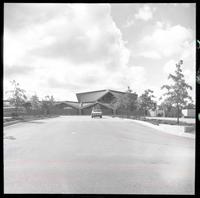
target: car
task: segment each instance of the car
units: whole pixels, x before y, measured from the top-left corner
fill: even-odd
[[[93,107],[91,114],[91,118],[98,117],[102,118],[102,113],[101,109],[94,109]]]

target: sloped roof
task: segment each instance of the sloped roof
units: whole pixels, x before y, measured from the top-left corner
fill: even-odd
[[[114,96],[118,98],[120,96],[126,92],[115,91],[113,90],[100,90],[98,91],[93,91],[89,92],[77,93],[76,95],[79,102],[95,102],[109,92],[110,93],[114,95]]]
[[[80,103],[68,101],[66,101],[66,105],[67,103],[68,105],[73,107],[79,109]]]
[[[107,90],[100,90],[98,91],[93,91],[89,92],[77,93],[76,95],[79,102],[94,102],[96,101],[104,95],[105,95],[106,92],[107,94]]]
[[[79,109],[80,107],[80,103],[71,101],[61,101],[59,102],[55,102],[55,105],[65,104],[74,108]]]
[[[115,91],[113,90],[109,90],[110,94],[111,93],[117,98],[121,97],[122,95],[126,93],[126,92]]]

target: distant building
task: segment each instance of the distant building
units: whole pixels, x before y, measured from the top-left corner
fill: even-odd
[[[165,111],[162,109],[150,110],[149,112],[149,116],[154,117],[177,117],[177,109],[175,107],[171,107],[170,111],[166,111],[165,109]],[[188,109],[184,109],[178,113],[181,114],[178,116],[182,116],[186,118],[195,118],[195,108],[186,108]]]
[[[78,102],[69,101],[57,102],[56,103],[57,109],[56,107],[55,113],[73,115],[78,115],[76,114],[83,115],[90,115],[93,107],[97,105],[99,105],[103,113],[103,115],[112,115],[114,112],[114,110],[111,104],[113,100],[118,98],[126,94],[126,92],[122,92],[108,89],[109,90],[102,90],[86,92],[78,93],[76,94]]]
[[[195,109],[183,109],[182,112],[182,113],[185,118],[189,117],[187,118],[195,118]]]
[[[155,110],[149,110],[149,116],[154,117],[165,117],[165,111],[161,109],[157,109]]]
[[[11,105],[9,100],[4,100],[3,103],[3,116],[6,117],[11,117],[16,110],[15,106]],[[23,114],[25,112],[25,108],[23,107],[19,107],[18,109],[18,113],[21,114]]]

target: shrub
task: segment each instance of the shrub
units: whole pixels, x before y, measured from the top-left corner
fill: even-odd
[[[14,118],[15,118],[19,115],[15,112],[14,112],[10,114],[12,115],[11,116]]]

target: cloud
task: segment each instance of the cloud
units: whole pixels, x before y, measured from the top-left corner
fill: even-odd
[[[153,13],[155,10],[155,8],[153,9],[150,7],[146,5],[142,6],[144,7],[139,8],[138,13],[135,14],[135,18],[137,19],[141,19],[142,20],[147,21],[153,18]]]
[[[48,75],[47,80],[45,82],[48,84],[45,86],[49,86],[54,89],[61,89],[65,88],[66,91],[70,91],[76,93],[76,92],[80,92],[89,91],[97,89],[113,89],[125,91],[127,89],[127,85],[134,89],[134,91],[140,91],[142,86],[145,84],[145,69],[141,66],[124,67],[117,70],[113,70],[112,72],[101,67],[93,67],[90,65],[85,65],[80,71],[82,72],[77,72],[77,68],[71,68],[70,71],[64,74],[64,73],[59,78],[57,74],[53,75]]]
[[[117,72],[114,72],[112,75],[108,76],[107,80],[104,83],[110,85],[112,89],[119,89],[125,91],[126,91],[128,86],[139,94],[145,89],[146,77],[146,72],[144,67],[142,66],[138,66],[134,65],[134,66],[127,67]],[[117,88],[118,87],[120,88]]]
[[[5,76],[8,77],[12,77],[16,75],[25,76],[23,75],[31,74],[33,72],[34,68],[34,67],[27,66],[23,65],[13,65],[11,66],[5,66],[4,73]]]
[[[161,57],[159,53],[155,51],[146,51],[139,53],[138,56],[142,56],[146,58],[155,59],[160,59]]]
[[[6,30],[5,46],[7,46],[5,50],[6,57],[9,57],[13,48],[13,55],[17,48],[20,49],[17,55],[15,55],[13,59],[12,63],[16,61],[15,56],[20,59],[29,54],[33,56],[39,56],[49,58],[60,58],[70,60],[78,65],[84,62],[95,62],[100,60],[103,61],[105,66],[110,67],[117,67],[121,65],[127,64],[129,56],[129,50],[124,45],[121,33],[112,19],[110,12],[110,6],[107,4],[90,5],[84,4],[77,4],[73,5],[69,4],[61,6],[57,4],[53,6],[47,5],[48,6],[43,5],[39,8],[37,4],[25,5],[20,6],[16,5],[8,6],[7,4],[7,9],[8,16],[5,17],[5,32]],[[10,24],[18,23],[21,28],[18,28],[14,38],[12,34],[16,28]],[[29,12],[28,17],[22,21],[22,18],[27,14],[27,10]],[[13,13],[8,12],[10,10],[18,10]],[[56,14],[55,10],[59,10],[58,14]],[[15,14],[19,15],[15,20]],[[14,42],[14,48],[11,47]]]
[[[124,26],[122,27],[126,28],[130,27],[135,24],[135,19],[133,17],[132,19],[129,17],[126,22]]]
[[[191,42],[187,42],[185,47],[182,52],[180,56],[181,59],[185,60],[189,61],[187,60],[191,60],[193,61],[192,68],[195,69],[196,52],[196,45],[195,41]]]
[[[114,87],[117,89],[124,88],[121,84],[117,77],[126,70],[127,74],[130,51],[126,47],[120,30],[116,25],[111,16],[110,4],[16,4],[5,4],[4,39],[4,65],[5,69],[4,88],[9,87],[9,80],[14,79],[19,82],[22,87],[32,93],[36,91],[41,97],[51,93],[57,97],[70,97],[77,92]],[[25,74],[21,79],[21,74]]]
[[[166,74],[174,73],[174,72],[176,69],[176,64],[177,62],[176,61],[172,59],[173,60],[168,61],[164,66],[163,69]]]
[[[191,55],[193,32],[189,29],[180,25],[172,26],[159,21],[153,31],[148,33],[139,43],[139,49],[137,42],[132,53],[134,57],[133,62],[130,63],[130,51],[127,47],[121,32],[114,20],[118,20],[111,16],[111,9],[109,4],[14,4],[5,4],[4,27],[4,65],[5,69],[4,84],[4,88],[7,88],[10,80],[14,79],[19,82],[22,87],[32,93],[36,91],[38,95],[42,97],[48,94],[52,94],[58,99],[68,100],[75,99],[75,93],[80,92],[107,88],[119,90],[126,90],[128,85],[139,94],[144,90],[146,86],[151,86],[144,80],[149,77],[146,75],[145,62],[142,57],[158,60],[165,58],[177,60],[182,55],[184,60],[185,66],[188,70],[195,65],[191,61]],[[147,21],[153,19],[153,14],[155,10],[148,6],[143,6],[138,9],[138,13],[129,18],[129,27],[136,22],[142,22],[137,19]],[[131,41],[132,32],[123,35],[127,36],[126,40]],[[141,62],[137,60],[141,58]]]
[[[126,22],[123,27],[126,28],[128,28],[134,25],[134,24],[138,24],[135,22],[137,22],[137,18],[138,19],[145,21],[148,21],[152,19],[153,17],[153,13],[154,13],[156,9],[155,7],[153,8],[147,5],[145,5],[141,7],[138,7],[138,12],[134,15],[129,15],[126,21]]]
[[[157,25],[154,30],[152,34],[146,36],[140,41],[140,45],[141,45],[143,50],[146,51],[153,51],[157,53],[159,55],[163,57],[169,57],[175,55],[180,55],[184,49],[188,47],[193,40],[194,39],[192,30],[188,28],[186,28],[180,25],[171,26],[167,25],[165,27],[163,24],[159,23],[159,25],[157,22]]]
[[[29,28],[39,24],[44,24],[48,21],[55,17],[61,16],[63,12],[65,12],[65,16],[71,16],[69,11],[68,13],[66,9],[67,3],[65,7],[63,4],[53,4],[39,3],[41,4],[33,3],[28,3],[30,4],[24,3],[5,3],[4,6],[4,26],[10,30],[15,31],[20,31],[24,29],[24,28],[29,29]]]

